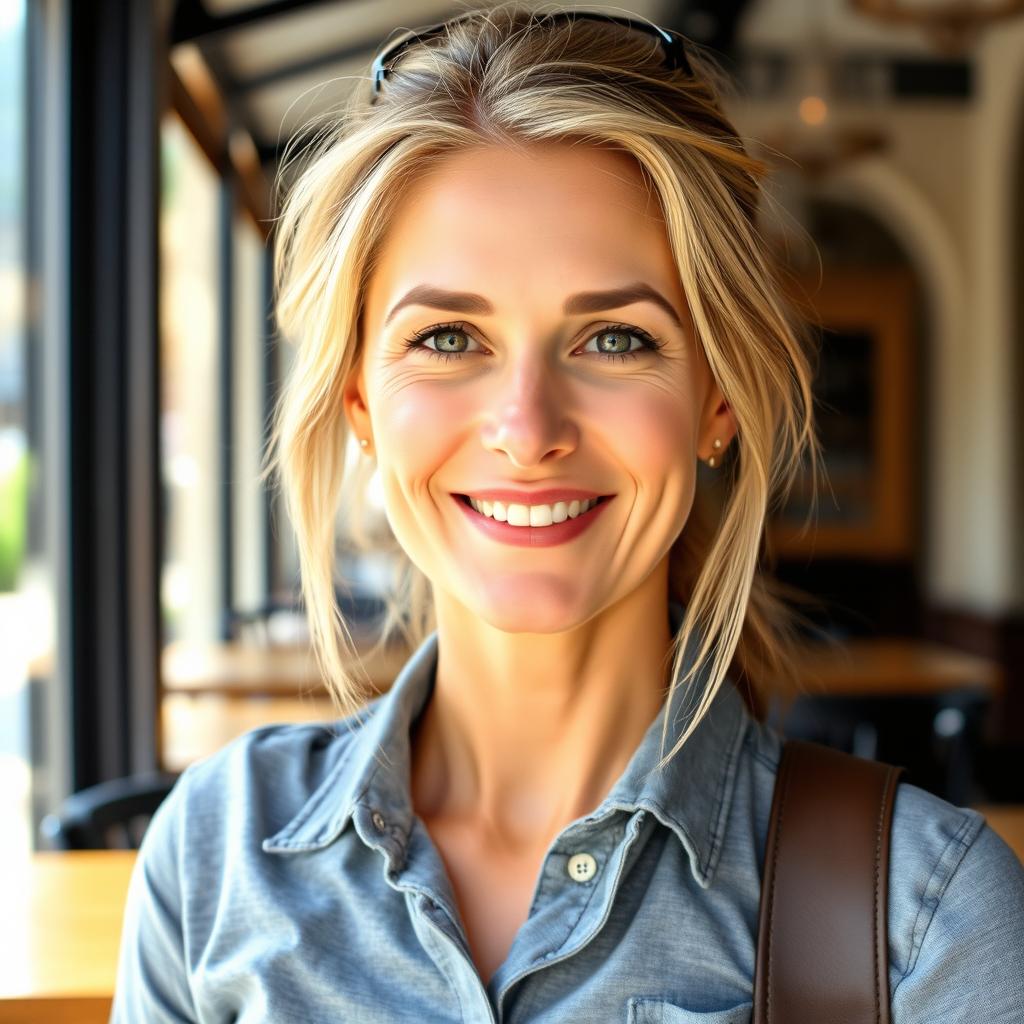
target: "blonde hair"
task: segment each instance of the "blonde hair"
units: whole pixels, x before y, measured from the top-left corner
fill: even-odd
[[[342,389],[359,360],[362,295],[390,220],[411,183],[453,154],[486,144],[520,147],[549,142],[611,146],[632,155],[659,199],[699,344],[739,426],[722,467],[728,492],[719,514],[700,486],[689,518],[669,555],[670,596],[685,605],[685,620],[671,647],[673,687],[685,685],[707,662],[709,681],[684,733],[657,767],[662,768],[696,728],[730,669],[760,687],[790,670],[799,617],[782,597],[788,590],[759,568],[767,514],[787,498],[807,455],[815,501],[820,456],[813,424],[811,330],[786,300],[781,276],[755,226],[766,165],[748,155],[718,100],[731,91],[731,81],[704,49],[686,44],[692,73],[666,69],[657,39],[593,21],[545,23],[541,12],[508,2],[475,10],[426,43],[409,47],[372,106],[368,90],[356,90],[347,105],[324,123],[284,197],[277,225],[274,264],[278,326],[297,349],[275,416],[266,474],[276,469],[297,541],[303,595],[315,651],[334,701],[343,716],[354,715],[372,694],[354,675],[355,648],[335,597],[338,518],[344,500],[348,540],[356,550],[389,550],[397,567],[377,649],[399,634],[406,645],[417,646],[435,627],[431,584],[391,538],[362,524],[370,459],[350,467]],[[684,677],[685,645],[692,636],[702,642]],[[759,718],[762,713],[752,690],[745,698]],[[277,188],[292,167],[287,152]],[[664,740],[674,688],[666,701]]]

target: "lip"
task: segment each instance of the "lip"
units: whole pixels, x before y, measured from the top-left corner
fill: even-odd
[[[550,488],[534,491],[525,491],[502,488],[464,492],[477,501],[500,501],[506,504],[540,505],[544,504],[552,505],[559,501],[570,502],[574,500],[582,501],[600,497],[612,497],[588,490],[572,488]]]
[[[588,529],[613,499],[614,495],[609,496],[591,495],[605,498],[586,512],[574,519],[568,518],[561,523],[543,527],[519,527],[500,522],[475,511],[462,495],[452,494],[453,500],[475,527],[491,538],[513,546],[534,547],[550,547],[570,541]]]

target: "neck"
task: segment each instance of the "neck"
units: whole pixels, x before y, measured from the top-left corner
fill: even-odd
[[[663,703],[668,683],[670,634],[666,578],[653,573],[641,588],[570,630],[550,633],[517,633],[498,630],[442,596],[438,603],[438,660],[434,691],[412,734],[412,788],[414,809],[424,820],[469,827],[506,849],[543,847],[568,823],[594,810],[620,776]]]

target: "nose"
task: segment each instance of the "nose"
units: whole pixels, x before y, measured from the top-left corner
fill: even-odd
[[[526,468],[571,452],[578,445],[578,428],[574,419],[568,389],[561,385],[556,372],[546,365],[543,354],[535,352],[514,360],[499,384],[492,406],[493,411],[482,432],[483,443],[488,450],[505,455],[515,467]]]

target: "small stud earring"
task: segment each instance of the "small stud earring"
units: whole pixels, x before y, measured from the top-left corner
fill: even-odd
[[[360,446],[364,449],[366,448],[368,444],[368,440],[366,439],[361,439],[360,442]]]
[[[713,442],[713,446],[716,450],[721,449],[722,445],[721,440],[716,438]],[[713,468],[717,462],[713,454],[708,460],[708,465]]]

